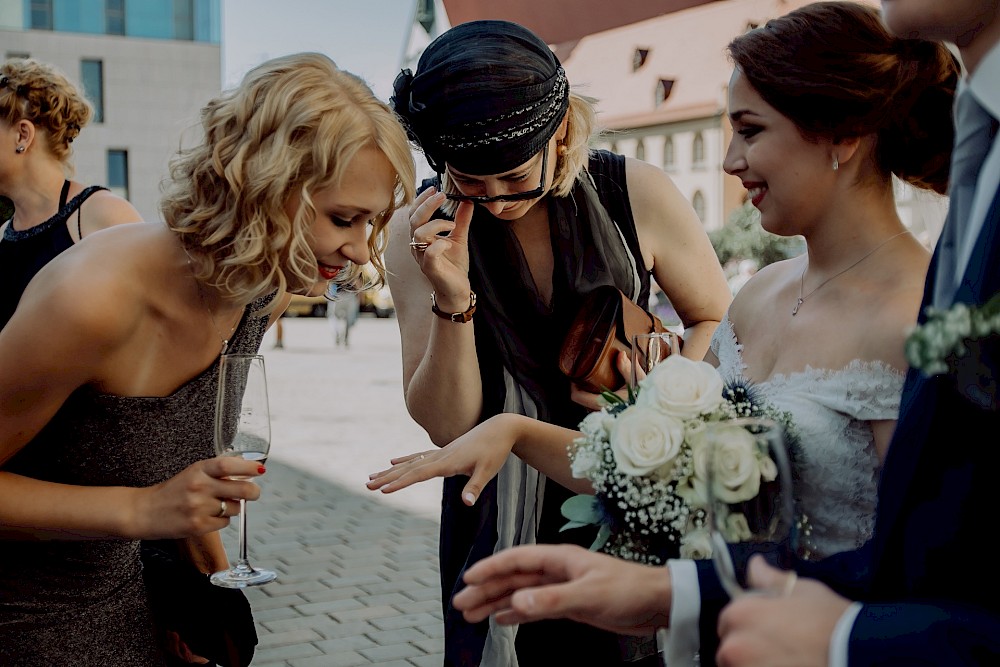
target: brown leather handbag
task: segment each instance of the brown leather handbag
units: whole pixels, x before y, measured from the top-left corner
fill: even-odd
[[[590,392],[597,393],[607,390],[615,390],[625,385],[625,380],[617,369],[617,351],[631,354],[631,341],[636,334],[667,331],[660,319],[638,306],[614,286],[604,285],[596,288],[587,294],[563,341],[559,359],[559,369],[576,384]]]

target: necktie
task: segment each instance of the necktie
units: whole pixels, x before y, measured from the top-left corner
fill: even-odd
[[[974,201],[977,176],[997,132],[998,122],[980,104],[970,90],[966,88],[958,97],[955,110],[956,126],[956,139],[952,157],[950,177],[950,197],[949,208],[939,242],[937,273],[935,277],[934,305],[941,307],[950,307],[961,278],[958,265],[963,238],[970,223],[969,219]]]

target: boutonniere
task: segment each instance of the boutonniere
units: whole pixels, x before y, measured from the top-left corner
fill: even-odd
[[[949,309],[941,309],[929,306],[925,309],[925,322],[912,328],[907,334],[905,351],[908,363],[928,376],[942,375],[951,376],[956,380],[959,391],[976,404],[987,409],[997,409],[995,363],[984,345],[987,341],[1000,337],[1000,292],[982,306],[971,306],[965,303],[957,303]]]

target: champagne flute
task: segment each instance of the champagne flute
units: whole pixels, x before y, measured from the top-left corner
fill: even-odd
[[[750,556],[761,553],[772,565],[786,569],[791,566],[797,535],[794,524],[794,504],[791,471],[782,427],[772,419],[748,417],[707,424],[705,438],[705,473],[708,504],[708,527],[711,536],[713,565],[724,589],[734,598],[753,591],[746,581],[746,567]]]
[[[220,359],[214,442],[216,454],[220,456],[234,456],[263,463],[267,460],[270,442],[270,424],[264,358],[257,354],[223,354]],[[237,562],[229,569],[214,573],[210,579],[213,584],[228,588],[239,588],[264,584],[275,580],[277,575],[274,571],[254,567],[250,565],[247,554],[246,500],[241,498],[239,517],[239,553]],[[249,479],[241,476],[229,479]]]
[[[680,354],[680,335],[672,331],[650,333],[634,335],[631,342],[631,375],[629,385],[631,392],[635,392],[641,379],[651,371],[654,366],[673,354]]]

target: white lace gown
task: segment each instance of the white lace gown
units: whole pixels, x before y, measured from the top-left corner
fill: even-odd
[[[904,375],[887,364],[854,359],[846,367],[836,370],[810,368],[789,375],[777,374],[763,382],[753,384],[762,397],[777,408],[791,413],[801,441],[798,463],[802,486],[796,491],[812,530],[804,545],[815,559],[858,547],[870,537],[873,529],[877,482],[880,467],[870,422],[897,418]],[[743,346],[738,342],[732,325],[726,315],[715,332],[710,348],[720,361],[719,372],[726,381],[744,376]]]

